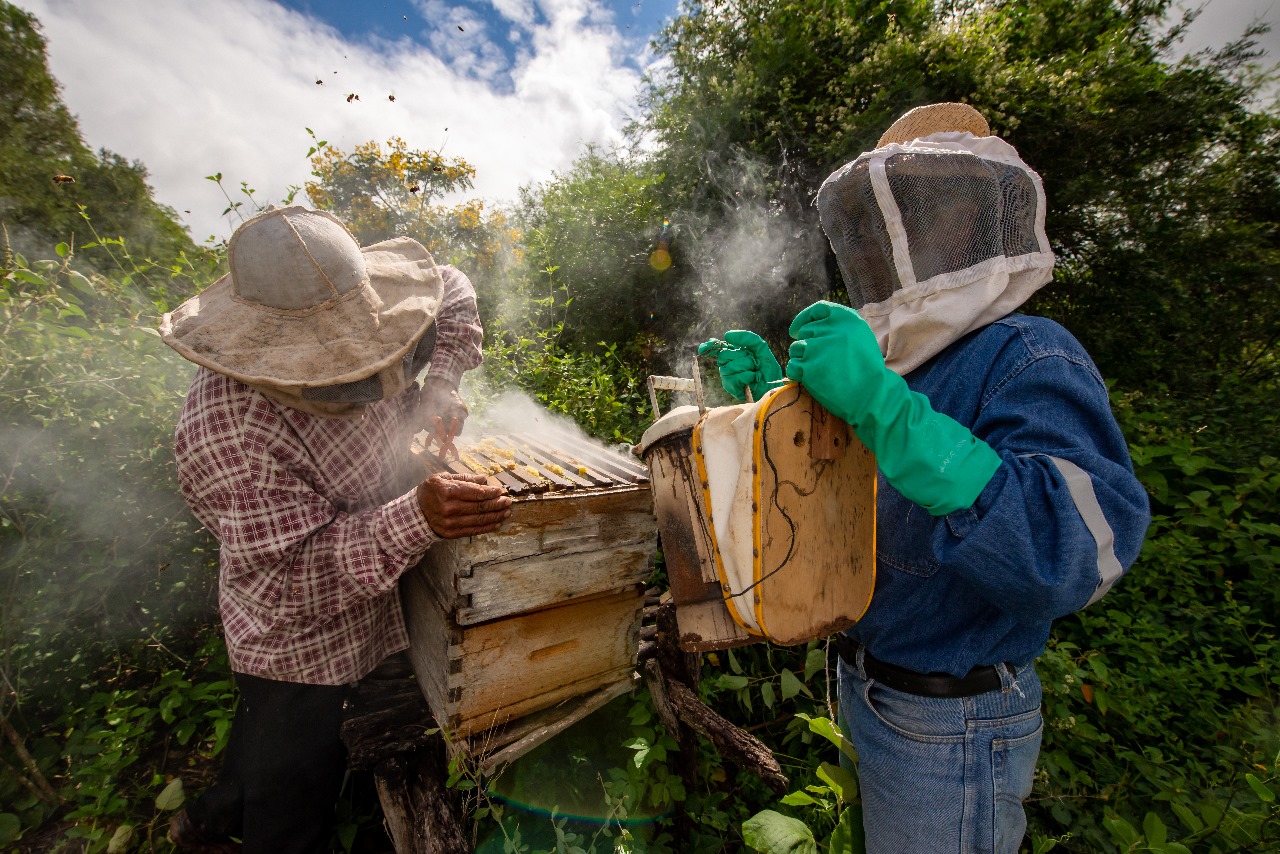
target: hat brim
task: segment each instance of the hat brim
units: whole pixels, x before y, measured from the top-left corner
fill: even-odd
[[[352,382],[373,375],[405,356],[436,318],[444,293],[443,279],[429,252],[413,238],[395,238],[362,249],[369,279],[324,310],[302,314],[269,310],[236,297],[229,274],[163,317],[159,330],[163,340],[187,360],[246,383],[298,389]]]

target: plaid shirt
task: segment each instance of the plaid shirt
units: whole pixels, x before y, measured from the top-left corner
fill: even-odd
[[[192,511],[220,542],[219,602],[232,670],[284,681],[326,685],[348,684],[364,676],[386,656],[409,646],[397,591],[397,579],[439,539],[421,516],[414,489],[426,472],[408,454],[410,437],[423,427],[418,416],[419,387],[415,384],[395,398],[366,406],[358,418],[325,418],[292,409],[231,378],[200,367],[192,383],[175,434],[175,454],[181,490]],[[481,330],[471,283],[455,268],[443,268],[446,287],[429,374],[457,382],[464,371],[481,363]]]

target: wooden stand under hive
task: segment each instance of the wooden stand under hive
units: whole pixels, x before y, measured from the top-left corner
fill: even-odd
[[[513,498],[512,514],[496,533],[438,543],[402,580],[401,588],[416,678],[432,712],[454,747],[476,756],[486,769],[515,758],[632,687],[644,598],[642,582],[649,576],[658,541],[647,471],[643,465],[565,434],[545,438],[509,433],[458,445],[458,460],[444,461],[417,444],[414,451],[430,470],[485,474],[506,488]]]

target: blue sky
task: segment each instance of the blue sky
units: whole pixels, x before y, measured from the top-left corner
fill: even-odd
[[[566,171],[587,144],[606,146],[621,142],[623,129],[636,115],[643,74],[662,70],[646,44],[678,7],[679,0],[140,0],[15,0],[42,21],[52,69],[90,147],[104,147],[147,165],[158,199],[176,209],[197,240],[228,236],[238,221],[221,215],[227,200],[206,176],[220,172],[234,199],[243,181],[265,206],[308,179],[309,128],[345,151],[363,142],[401,136],[412,147],[464,157],[478,170],[473,193],[492,205],[516,200],[520,188]],[[1240,34],[1254,17],[1280,24],[1280,0],[1205,0],[1205,12],[1188,34],[1186,49],[1221,45]],[[1272,57],[1280,56],[1280,32],[1272,31],[1262,42]],[[1201,0],[1175,0],[1183,7]]]
[[[282,5],[330,24],[349,39],[358,41],[372,37],[391,41],[408,38],[428,49],[434,49],[467,63],[468,57],[485,58],[508,68],[516,64],[519,51],[528,49],[527,27],[548,24],[547,12],[535,3],[519,1],[446,3],[441,0],[386,0],[380,2],[351,2],[347,0],[283,0]],[[660,29],[664,21],[677,13],[678,0],[612,0],[591,13],[596,20],[614,27],[638,54],[652,34]]]
[[[238,221],[221,215],[228,202],[205,176],[219,173],[234,199],[244,181],[262,204],[276,201],[309,177],[307,128],[346,152],[366,141],[401,137],[412,147],[463,157],[477,169],[473,194],[493,205],[515,201],[519,188],[566,171],[587,144],[607,146],[622,142],[625,125],[635,117],[644,73],[654,67],[647,40],[675,8],[675,0],[622,0],[607,6],[600,0],[392,0],[369,2],[312,0],[16,0],[43,23],[53,71],[88,143],[145,162],[159,199],[177,210],[196,239],[228,236]]]

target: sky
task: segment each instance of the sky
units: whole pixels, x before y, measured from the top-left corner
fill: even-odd
[[[679,8],[676,0],[104,0],[15,0],[42,22],[52,70],[90,148],[103,147],[146,164],[158,201],[175,209],[196,240],[227,238],[239,220],[222,214],[228,200],[207,176],[221,173],[223,187],[237,201],[244,181],[261,205],[278,201],[309,178],[307,130],[346,151],[363,142],[401,136],[413,147],[464,158],[478,170],[472,194],[492,205],[515,201],[520,187],[565,173],[586,145],[619,143],[626,123],[636,117],[643,74],[655,67],[647,41]],[[1280,0],[1210,0],[1185,42],[1189,49],[1220,45],[1239,35],[1256,17],[1280,25]],[[1280,57],[1279,27],[1262,40],[1271,57]]]

